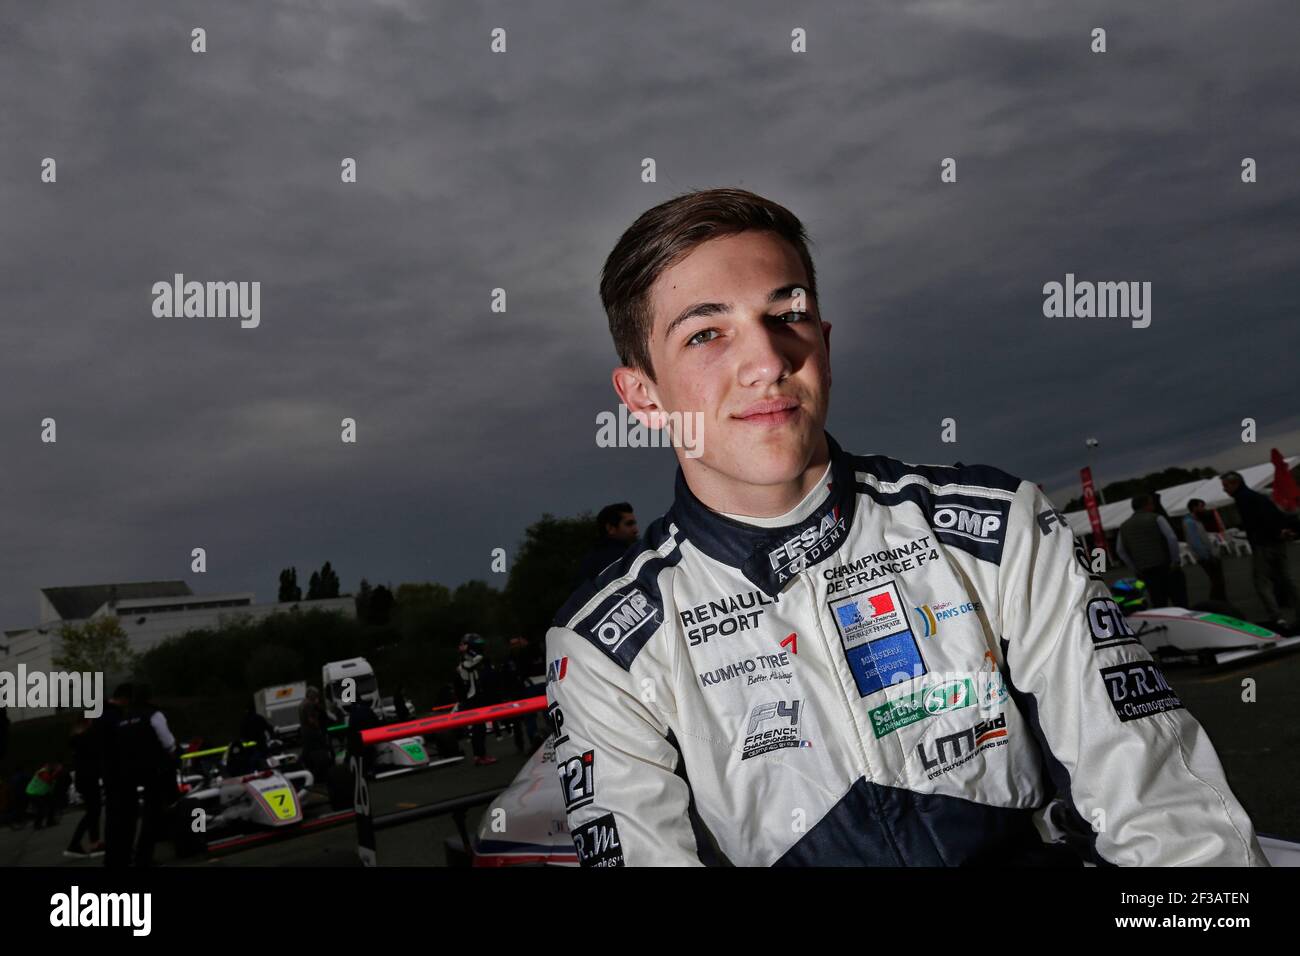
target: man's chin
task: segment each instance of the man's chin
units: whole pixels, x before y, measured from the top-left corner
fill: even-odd
[[[761,485],[778,484],[794,480],[804,473],[817,447],[820,431],[802,427],[763,429],[759,431],[741,423],[739,428],[733,429],[725,450],[732,466],[724,469],[740,479],[752,484]]]

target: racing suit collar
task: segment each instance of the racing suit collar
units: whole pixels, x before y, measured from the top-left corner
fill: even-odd
[[[708,508],[691,491],[679,466],[676,477],[675,498],[670,517],[684,538],[709,557],[739,570],[748,581],[771,597],[776,597],[797,573],[824,560],[836,551],[846,538],[852,522],[857,497],[855,471],[852,461],[830,434],[826,432],[831,468],[830,488],[824,501],[804,520],[784,527],[771,528],[755,526],[729,518]]]

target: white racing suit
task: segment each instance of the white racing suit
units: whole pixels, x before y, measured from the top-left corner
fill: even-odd
[[[830,438],[830,478],[775,527],[760,527],[713,512],[696,499],[678,470],[675,504],[628,553],[572,595],[548,633],[548,700],[568,824],[583,865],[920,865],[1094,863],[1126,865],[1266,865],[1249,818],[1231,791],[1211,742],[1128,627],[1104,585],[1087,569],[1067,526],[1036,486],[986,466],[914,466],[881,456],[849,456]],[[1055,798],[1062,827],[1047,824],[1041,811]],[[1040,832],[1073,838],[1047,847]]]

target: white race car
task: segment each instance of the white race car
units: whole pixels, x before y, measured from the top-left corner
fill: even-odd
[[[1131,611],[1126,614],[1128,625],[1147,650],[1159,661],[1183,661],[1220,665],[1292,649],[1300,649],[1300,637],[1286,637],[1275,632],[1228,615],[1175,607]]]
[[[302,801],[313,782],[311,771],[283,769],[296,762],[296,756],[283,754],[260,755],[238,746],[229,747],[220,761],[204,770],[183,774],[180,779],[182,795],[173,808],[176,819],[176,832],[203,834],[241,824],[262,828],[279,828],[292,826],[303,821]]]

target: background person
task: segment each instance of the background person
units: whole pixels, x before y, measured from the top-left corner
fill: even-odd
[[[467,633],[458,648],[461,655],[457,670],[459,696],[462,711],[492,704],[493,667],[486,654],[486,641],[477,633]],[[480,722],[470,726],[471,745],[475,765],[488,765],[496,763],[496,758],[486,755],[486,731],[484,723]]]
[[[1226,472],[1221,478],[1222,488],[1235,502],[1252,551],[1253,576],[1255,589],[1263,604],[1271,626],[1276,630],[1286,632],[1290,627],[1281,612],[1282,605],[1298,610],[1296,589],[1289,575],[1287,563],[1287,543],[1295,539],[1300,529],[1300,519],[1284,513],[1267,497],[1246,487],[1239,472]]]
[[[1194,498],[1188,502],[1188,512],[1183,519],[1184,537],[1199,567],[1206,573],[1211,585],[1210,601],[1227,602],[1224,573],[1217,539],[1211,535],[1206,524],[1206,518],[1209,513],[1203,500]]]
[[[597,515],[598,544],[582,558],[579,569],[579,583],[595,579],[604,568],[622,556],[639,537],[639,529],[632,506],[626,501],[604,506]]]
[[[1153,497],[1145,493],[1134,496],[1132,500],[1133,514],[1121,526],[1117,540],[1117,551],[1121,560],[1136,572],[1146,584],[1152,607],[1166,607],[1169,603],[1173,571],[1179,560],[1178,542],[1167,520],[1157,514]]]
[[[64,856],[83,857],[102,854],[105,845],[101,838],[100,823],[102,806],[101,795],[102,751],[99,731],[96,722],[83,717],[77,721],[70,742],[73,758],[74,785],[84,804],[84,812],[71,837]],[[90,843],[89,850],[82,847],[82,839],[89,836]]]

